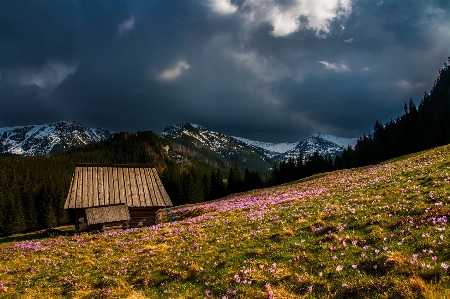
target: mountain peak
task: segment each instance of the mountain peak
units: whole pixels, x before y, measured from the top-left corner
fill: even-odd
[[[197,124],[186,122],[182,124],[180,124],[172,125],[165,128],[159,135],[161,137],[166,137],[174,134],[177,132],[187,128],[188,127],[192,127],[197,130],[200,131],[207,131],[207,129]]]
[[[321,132],[319,132],[310,136],[311,137],[316,137],[321,138],[326,135]]]
[[[190,123],[185,123],[188,124],[195,128],[199,130],[204,130],[206,129],[201,126],[196,124]]]

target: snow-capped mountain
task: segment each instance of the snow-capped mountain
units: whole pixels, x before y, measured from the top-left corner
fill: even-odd
[[[189,123],[167,127],[159,136],[165,138],[169,142],[170,153],[178,162],[184,165],[196,164],[206,168],[214,169],[218,168],[227,169],[236,162],[242,169],[246,167],[263,173],[268,174],[270,168],[273,164],[274,160],[268,158],[263,154],[257,151],[263,149],[253,147],[231,136],[207,129],[198,125]]]
[[[196,124],[185,123],[181,125],[175,125],[167,127],[159,136],[173,140],[183,141],[183,143],[186,143],[186,137],[190,137],[189,140],[191,140],[196,147],[208,148],[224,157],[244,151],[245,152],[253,152],[249,148],[247,144],[231,136],[210,130]]]
[[[320,133],[313,135],[310,137],[315,137],[323,139],[329,141],[338,145],[342,147],[347,148],[348,146],[349,145],[353,147],[356,145],[358,138],[347,138],[339,137],[332,135],[327,135]]]
[[[88,128],[77,122],[68,122],[64,121],[54,123],[39,125],[20,126],[0,128],[0,153],[4,154],[6,153],[29,156],[36,155],[43,155],[65,150],[109,138],[112,134],[106,130]]]
[[[188,142],[187,137],[198,147],[208,148],[220,155],[226,158],[230,156],[242,156],[245,154],[257,155],[264,161],[271,164],[275,161],[283,161],[292,158],[297,158],[300,154],[304,157],[310,156],[316,152],[324,156],[336,156],[349,146],[355,147],[358,138],[345,138],[319,133],[306,138],[298,142],[282,143],[270,143],[250,140],[245,138],[234,136],[230,136],[210,130],[195,124],[186,123],[184,124],[167,127],[159,136],[173,140],[184,141],[184,143]]]
[[[280,143],[271,143],[265,142],[255,141],[240,137],[232,136],[234,138],[244,143],[258,151],[264,153],[264,155],[270,158],[273,158],[279,155],[287,152],[294,149],[299,143],[300,142]]]
[[[304,158],[312,155],[316,152],[323,156],[330,156],[334,157],[340,154],[349,146],[354,147],[358,139],[359,138],[345,138],[339,137],[332,135],[327,135],[319,133],[306,138],[299,142],[297,144],[295,147],[279,155],[274,157],[277,161],[286,160],[290,158],[297,158],[301,154]]]
[[[307,157],[312,155],[316,152],[323,156],[330,156],[334,157],[342,153],[349,145],[353,147],[356,145],[358,138],[343,138],[332,135],[328,135],[321,133],[317,133],[298,142],[284,143],[269,143],[249,140],[244,138],[233,137],[247,144],[258,152],[263,153],[266,157],[271,158],[278,162],[287,160],[290,158],[296,159],[298,156]]]

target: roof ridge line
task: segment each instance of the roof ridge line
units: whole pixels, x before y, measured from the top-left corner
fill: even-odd
[[[130,168],[155,168],[153,165],[149,164],[116,164],[96,163],[78,163],[74,166],[77,167],[111,167]]]

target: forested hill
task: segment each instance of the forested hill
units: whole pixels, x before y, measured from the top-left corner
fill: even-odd
[[[169,143],[171,153],[181,164],[194,164],[199,166],[204,169],[210,170],[220,169],[223,173],[236,163],[242,171],[247,167],[255,170],[264,175],[269,175],[272,166],[275,160],[260,154],[254,148],[250,147],[245,143],[233,137],[217,132],[212,131],[195,124],[185,123],[186,124],[167,127],[164,132],[159,135]]]
[[[148,164],[156,168],[161,171],[167,167],[167,164],[172,162],[168,154],[167,142],[166,142],[151,131],[133,133],[127,132],[116,134],[111,138],[100,142],[90,144],[70,151],[63,155],[63,157],[73,157],[73,159],[82,160],[81,163],[124,164]]]
[[[417,108],[412,99],[404,105],[404,114],[389,122],[383,125],[378,121],[375,122],[373,132],[360,138],[357,143],[354,150],[349,147],[341,156],[336,159],[336,164],[337,168],[349,168],[374,164],[399,156],[432,148],[450,143],[450,56],[441,71],[440,70],[432,88],[430,93],[425,93]]]

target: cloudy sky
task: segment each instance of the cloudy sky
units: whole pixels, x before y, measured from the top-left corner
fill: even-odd
[[[346,137],[358,137],[372,128],[376,119],[384,123],[402,113],[404,103],[411,98],[418,104],[425,90],[429,91],[440,69],[450,54],[450,1],[446,0],[144,0],[109,1],[76,0],[1,0],[0,8],[0,127],[46,123],[64,120],[74,120],[91,127],[98,127],[114,131],[142,131],[150,129],[158,133],[168,125],[190,122],[228,134],[264,141],[297,141],[306,136],[320,132]]]

